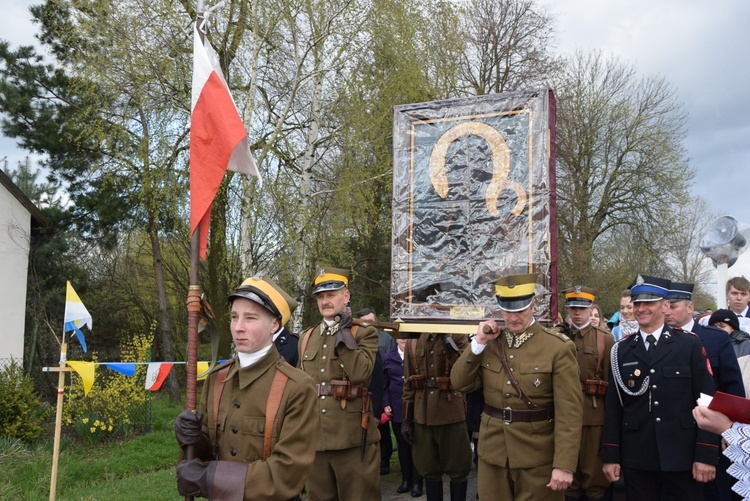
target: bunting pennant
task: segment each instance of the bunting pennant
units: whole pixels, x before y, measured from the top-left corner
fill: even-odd
[[[220,68],[219,59],[207,39],[202,41],[196,24],[194,28],[194,69],[192,83],[192,95],[190,137],[190,153],[191,235],[195,232],[200,225],[200,257],[206,259],[207,237],[211,211],[211,205],[227,170],[244,173],[261,179],[248,145],[248,135]]]
[[[67,281],[66,298],[66,302],[64,316],[64,332],[74,331],[78,339],[82,346],[84,352],[87,352],[87,347],[84,336],[79,327],[86,325],[91,331],[93,323],[91,316],[75,291],[69,281]]]
[[[95,363],[91,362],[77,361],[67,361],[67,365],[74,369],[82,379],[84,391],[84,396],[86,396],[92,387],[95,379]]]
[[[112,363],[104,363],[108,368],[112,370],[123,374],[126,376],[131,377],[135,375],[136,369],[136,363],[126,363],[120,362]]]
[[[174,364],[170,362],[161,362],[159,363],[149,363],[146,377],[145,388],[153,392],[159,390]]]

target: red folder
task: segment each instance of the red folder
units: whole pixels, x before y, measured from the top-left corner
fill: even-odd
[[[733,421],[750,424],[750,399],[716,391],[708,408],[723,413]]]

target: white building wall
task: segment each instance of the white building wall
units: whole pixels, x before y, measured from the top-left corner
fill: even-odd
[[[27,280],[29,257],[31,221],[31,214],[4,186],[0,185],[0,321],[3,325],[0,329],[0,364],[12,358],[16,359],[20,364],[23,360],[23,353]]]

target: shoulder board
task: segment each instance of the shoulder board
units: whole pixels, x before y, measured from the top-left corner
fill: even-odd
[[[697,333],[690,331],[685,330],[680,327],[671,327],[671,330],[675,333],[679,333],[688,335],[696,337],[699,337]]]
[[[638,332],[634,332],[621,337],[618,341],[619,342],[629,339],[638,334]]]
[[[289,335],[292,337],[299,339],[300,335],[298,333],[292,332],[290,330]]]
[[[542,327],[542,331],[562,341],[571,341],[570,337],[554,328],[550,328]]]
[[[284,360],[281,356],[279,361],[276,365],[277,370],[281,371],[287,376],[294,381],[298,381],[305,378],[310,376],[302,370],[294,367]]]

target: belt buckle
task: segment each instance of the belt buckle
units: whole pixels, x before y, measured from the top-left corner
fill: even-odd
[[[506,406],[507,407],[503,409],[503,419],[505,423],[505,424],[509,424],[513,422],[512,410],[510,407]]]

